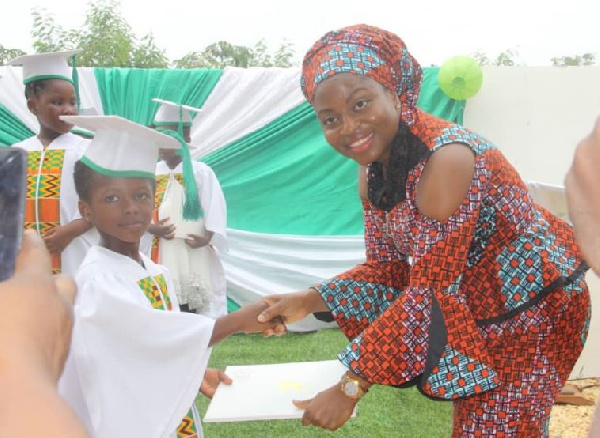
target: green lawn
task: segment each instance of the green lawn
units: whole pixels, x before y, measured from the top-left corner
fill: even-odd
[[[351,419],[340,429],[333,433],[313,427],[303,427],[299,420],[262,421],[235,423],[205,423],[203,427],[206,438],[268,437],[300,437],[333,436],[364,438],[379,437],[420,437],[427,438],[448,437],[451,433],[451,404],[446,402],[437,402],[424,397],[415,389],[397,389],[389,387],[374,386],[358,405],[357,416]],[[263,338],[259,335],[240,335],[229,338],[213,348],[210,366],[223,369],[228,365],[242,365],[327,360],[335,359],[337,353],[347,344],[344,335],[336,328],[303,334],[293,333],[280,337]],[[209,401],[203,396],[199,396],[197,404],[202,417],[206,411]]]

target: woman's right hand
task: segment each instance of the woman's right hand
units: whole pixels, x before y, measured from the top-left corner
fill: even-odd
[[[279,317],[285,325],[296,322],[315,312],[323,311],[327,310],[326,306],[319,293],[313,289],[294,293],[271,295],[263,298],[261,301],[267,303],[269,307],[259,314],[258,321],[262,323],[272,320]],[[282,327],[276,327],[263,331],[264,336],[278,335],[282,334]]]
[[[174,238],[176,226],[168,223],[169,218],[164,218],[155,223],[151,224],[149,228],[148,227],[148,232],[160,238],[168,240],[172,240]]]

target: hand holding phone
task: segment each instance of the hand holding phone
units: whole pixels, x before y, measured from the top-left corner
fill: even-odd
[[[21,240],[24,227],[24,218],[26,191],[27,153],[20,148],[0,147],[0,282],[8,279],[14,274],[15,266],[15,261],[21,245]]]

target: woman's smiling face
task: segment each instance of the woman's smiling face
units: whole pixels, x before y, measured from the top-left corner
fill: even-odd
[[[399,118],[397,107],[398,99],[395,94],[367,76],[347,73],[339,73],[319,83],[315,90],[313,105],[325,136],[328,143],[341,154],[363,165],[375,162],[388,163],[391,143],[398,130]]]

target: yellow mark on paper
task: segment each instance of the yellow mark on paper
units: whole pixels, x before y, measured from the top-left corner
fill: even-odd
[[[302,390],[302,386],[299,382],[295,381],[282,381],[284,382],[280,382],[277,388],[280,391],[300,391]]]

